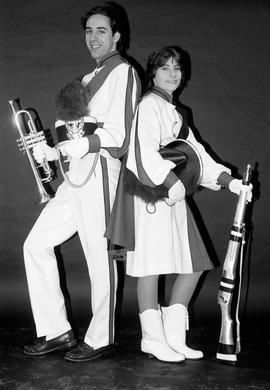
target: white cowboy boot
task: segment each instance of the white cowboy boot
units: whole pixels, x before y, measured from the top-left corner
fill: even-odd
[[[184,305],[180,304],[175,304],[168,307],[162,307],[162,313],[164,330],[167,342],[170,347],[177,352],[183,354],[186,359],[201,359],[203,356],[203,352],[198,350],[190,349],[186,344],[186,330],[188,330],[188,313],[187,309]]]
[[[141,347],[141,351],[147,354],[149,358],[154,356],[159,360],[167,362],[180,362],[186,359],[185,358],[184,355],[178,353],[171,349],[167,344],[162,323],[161,312],[158,310],[150,309],[146,309],[143,313],[139,314],[141,324],[142,334]]]

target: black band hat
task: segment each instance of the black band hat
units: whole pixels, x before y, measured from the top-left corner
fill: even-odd
[[[65,85],[58,93],[56,96],[56,116],[57,120],[55,124],[56,133],[58,144],[58,146],[68,141],[76,139],[93,134],[97,127],[95,118],[89,116],[88,104],[90,99],[89,91],[78,80],[74,80]]]
[[[193,194],[196,190],[200,182],[202,174],[202,161],[200,156],[198,152],[194,146],[188,141],[183,139],[177,139],[160,148],[159,152],[164,159],[167,159],[175,163],[176,165],[172,170],[176,175],[182,182],[185,188],[187,196]]]
[[[163,159],[167,159],[175,163],[176,165],[172,170],[182,182],[185,188],[187,197],[193,194],[199,186],[202,174],[202,160],[197,150],[189,141],[182,139],[177,139],[158,149]],[[163,200],[168,197],[168,189],[163,184],[152,187],[151,186],[142,184],[130,170],[126,169],[125,172],[125,182],[126,190],[129,194],[139,196],[147,203],[154,203],[160,200]]]
[[[97,128],[96,118],[91,117],[87,116],[88,117],[83,117],[77,120],[71,121],[64,121],[60,120],[56,121],[55,126],[57,141],[58,146],[62,146],[66,142],[80,138],[85,136],[92,135]]]

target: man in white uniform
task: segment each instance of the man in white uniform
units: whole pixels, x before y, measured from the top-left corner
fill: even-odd
[[[93,134],[71,142],[65,147],[65,151],[71,158],[68,178],[77,185],[84,182],[93,166],[94,173],[85,185],[77,187],[71,186],[66,182],[60,185],[55,196],[43,210],[26,240],[24,246],[24,257],[31,304],[38,338],[33,344],[24,347],[24,353],[34,356],[46,354],[54,351],[69,349],[77,344],[67,318],[64,300],[59,281],[59,275],[53,247],[61,244],[77,232],[79,236],[86,259],[91,283],[91,292],[92,318],[82,343],[65,354],[65,359],[78,362],[94,359],[110,351],[114,342],[114,318],[117,278],[116,264],[109,255],[108,249],[109,243],[104,235],[114,200],[121,164],[119,159],[125,154],[129,142],[130,128],[139,93],[139,82],[135,70],[118,53],[122,50],[123,36],[121,13],[116,5],[105,3],[90,10],[81,20],[85,33],[86,44],[92,57],[96,60],[97,66],[94,71],[84,76],[81,82],[89,90],[90,98],[88,107],[90,115],[96,118],[98,127]],[[45,144],[36,151],[36,160],[40,159],[45,155],[49,161],[56,158],[56,151]],[[93,165],[96,156],[98,156],[97,165]]]

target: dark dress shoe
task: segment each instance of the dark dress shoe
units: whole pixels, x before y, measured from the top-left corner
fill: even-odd
[[[38,356],[46,354],[51,352],[65,350],[73,347],[76,345],[76,341],[72,330],[69,331],[57,337],[50,340],[46,341],[45,337],[39,338],[35,340],[33,344],[24,347],[24,353],[28,355],[34,356]]]
[[[115,344],[111,344],[97,349],[94,349],[84,342],[83,343],[79,345],[75,348],[65,354],[64,358],[69,361],[76,362],[80,362],[87,361],[95,359],[104,355],[107,355],[115,349]]]

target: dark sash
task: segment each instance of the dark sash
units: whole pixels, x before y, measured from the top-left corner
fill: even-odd
[[[114,53],[108,57],[102,60],[101,66],[103,66],[101,70],[94,76],[86,86],[87,89],[90,96],[90,101],[93,97],[98,91],[104,83],[111,71],[119,65],[125,62],[118,52]]]
[[[144,168],[142,163],[141,158],[140,144],[138,136],[138,128],[139,116],[140,112],[138,107],[137,117],[136,119],[135,142],[135,155],[139,179],[140,180],[136,179],[136,176],[130,172],[127,171],[129,179],[126,181],[130,184],[129,189],[135,187],[137,191],[138,189],[140,194],[144,193],[143,186],[147,192],[149,192],[149,199],[145,192],[145,194],[149,202],[151,198],[154,202],[165,196],[166,197],[167,192],[163,185],[157,186],[152,182]],[[172,103],[172,97],[167,93],[163,90],[155,86],[146,94],[151,93],[157,95],[165,100],[169,103]],[[185,139],[188,137],[189,131],[188,125],[182,117],[182,124],[176,139]],[[156,190],[157,198],[153,195]],[[151,191],[151,187],[154,188],[154,192]]]

